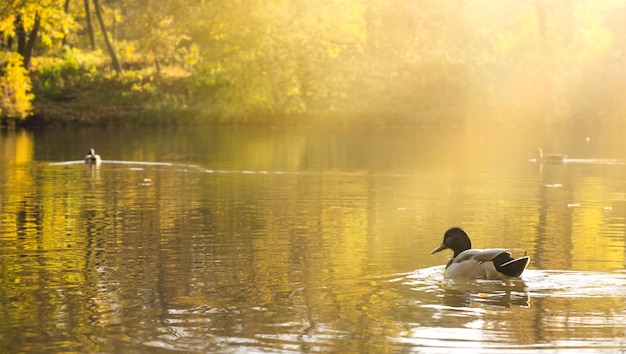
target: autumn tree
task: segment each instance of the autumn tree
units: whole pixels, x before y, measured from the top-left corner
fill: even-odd
[[[33,95],[29,93],[31,86],[30,77],[27,70],[30,68],[34,54],[38,45],[45,49],[53,46],[55,41],[63,38],[74,25],[73,18],[64,12],[63,0],[53,0],[43,1],[25,0],[19,1],[15,0],[6,2],[0,6],[0,32],[2,44],[0,51],[0,115],[9,118],[23,118],[30,113]]]
[[[23,119],[31,112],[32,108],[31,104],[33,96],[30,92],[31,85],[27,70],[23,67],[23,60],[21,56],[15,53],[0,52],[0,118],[17,119]]]

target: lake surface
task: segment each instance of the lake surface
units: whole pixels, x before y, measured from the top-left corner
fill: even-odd
[[[476,353],[527,352],[626,352],[626,141],[622,127],[573,129],[349,129],[205,128],[132,129],[58,129],[0,132],[0,352],[129,352],[138,353],[269,352]],[[455,282],[442,279],[449,253],[428,255],[452,225],[466,228],[476,248],[507,247],[525,250],[532,260],[520,280]],[[529,161],[538,145],[547,151],[569,154],[564,164],[541,164]],[[99,168],[90,168],[81,161],[92,146],[105,160]]]

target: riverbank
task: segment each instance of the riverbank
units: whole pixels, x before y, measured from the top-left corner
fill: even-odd
[[[35,96],[32,114],[23,120],[15,121],[16,125],[26,127],[57,125],[80,126],[100,125],[163,126],[215,125],[226,126],[268,126],[272,125],[289,126],[295,125],[314,126],[417,126],[425,124],[462,124],[464,113],[455,108],[441,107],[436,111],[415,112],[403,111],[397,107],[370,107],[366,104],[354,106],[347,102],[342,106],[324,110],[318,107],[300,111],[260,110],[236,110],[224,88],[198,86],[197,79],[183,73],[156,76],[152,73],[132,72],[119,76],[86,74],[83,78],[69,79],[67,75],[57,78],[47,75],[33,76],[33,92]]]
[[[257,92],[250,88],[242,92],[242,86],[233,84],[231,78],[211,72],[207,73],[175,66],[156,68],[145,63],[127,63],[124,72],[117,73],[108,69],[107,62],[101,56],[68,51],[63,58],[38,58],[30,75],[33,97],[31,113],[24,119],[5,119],[2,124],[26,127],[57,125],[77,126],[102,125],[161,126],[190,125],[251,126],[384,126],[463,125],[478,110],[466,101],[443,100],[442,97],[451,96],[452,92],[431,96],[413,96],[405,90],[383,91],[378,82],[362,81],[355,90],[348,90],[344,87],[342,92],[329,92],[323,95],[299,94],[290,99],[275,97],[265,92]],[[504,119],[499,115],[488,124],[510,123],[519,112],[513,112]],[[481,114],[481,122],[491,119],[489,114]]]
[[[345,93],[314,97],[301,94],[294,102],[274,100],[267,93],[241,92],[241,86],[233,85],[227,78],[214,74],[201,73],[175,66],[156,69],[144,63],[127,64],[126,70],[120,73],[111,72],[102,57],[71,53],[62,59],[40,58],[31,72],[33,101],[31,113],[24,119],[5,119],[0,124],[24,127],[57,126],[194,126],[207,125],[230,126],[418,126],[428,125],[449,126],[475,125],[499,126],[534,125],[539,126],[580,124],[589,125],[625,123],[619,109],[597,112],[593,114],[571,110],[570,106],[557,106],[543,102],[544,106],[512,104],[492,98],[470,97],[471,85],[460,76],[456,84],[441,91],[418,95],[398,88],[384,91],[373,81],[365,81],[350,91],[344,88]],[[258,96],[268,101],[253,100]]]

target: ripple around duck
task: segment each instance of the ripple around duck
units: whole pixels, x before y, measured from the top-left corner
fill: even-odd
[[[573,297],[577,298],[594,297],[615,297],[626,298],[626,273],[622,272],[593,272],[585,271],[527,270],[524,274],[523,278],[532,297]]]
[[[564,158],[560,163],[586,164],[590,164],[613,165],[622,165],[626,164],[626,161],[621,159],[614,159],[592,158]],[[535,163],[543,163],[535,158],[531,158],[528,162]]]
[[[626,272],[601,272],[546,270],[526,270],[520,279],[515,279],[507,281],[497,280],[479,280],[457,281],[443,279],[444,266],[436,266],[417,270],[404,277],[403,283],[418,291],[434,292],[446,290],[472,292],[484,299],[503,290],[507,290],[526,292],[533,297],[626,297]]]
[[[411,289],[404,296],[422,297],[425,301],[414,304],[413,314],[423,314],[413,326],[392,340],[397,346],[410,348],[419,347],[421,352],[434,353],[454,352],[460,349],[485,353],[511,351],[519,353],[532,352],[618,352],[625,349],[623,323],[626,318],[622,305],[626,299],[626,272],[600,272],[545,270],[527,270],[520,279],[508,281],[482,280],[454,281],[443,278],[443,265],[416,270],[395,281],[397,285]],[[420,296],[429,293],[437,296]]]
[[[448,306],[457,308],[462,307],[468,309],[474,305],[482,304],[502,307],[521,306],[529,306],[529,296],[528,287],[523,279],[514,279],[506,281],[498,280],[451,280],[443,278],[444,266],[436,266],[418,270],[408,275],[403,283],[405,285],[410,286],[412,290],[436,293],[438,298],[443,301],[443,306]],[[441,306],[439,303],[432,306]]]

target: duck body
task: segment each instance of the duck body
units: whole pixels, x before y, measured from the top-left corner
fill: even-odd
[[[549,154],[544,154],[542,149],[540,148],[536,148],[537,156],[536,161],[542,163],[563,163],[567,157],[567,155],[563,154],[557,154],[553,153]]]
[[[89,150],[84,160],[86,164],[91,165],[100,165],[101,161],[101,157],[95,153],[95,151],[93,148]]]
[[[460,228],[451,228],[445,233],[443,243],[432,251],[431,255],[446,249],[452,249],[454,252],[454,256],[448,263],[445,270],[445,277],[449,279],[506,279],[519,277],[525,269],[529,262],[530,257],[526,256],[515,258],[511,257],[511,250],[505,248],[483,249],[472,249],[470,239],[466,232]]]

